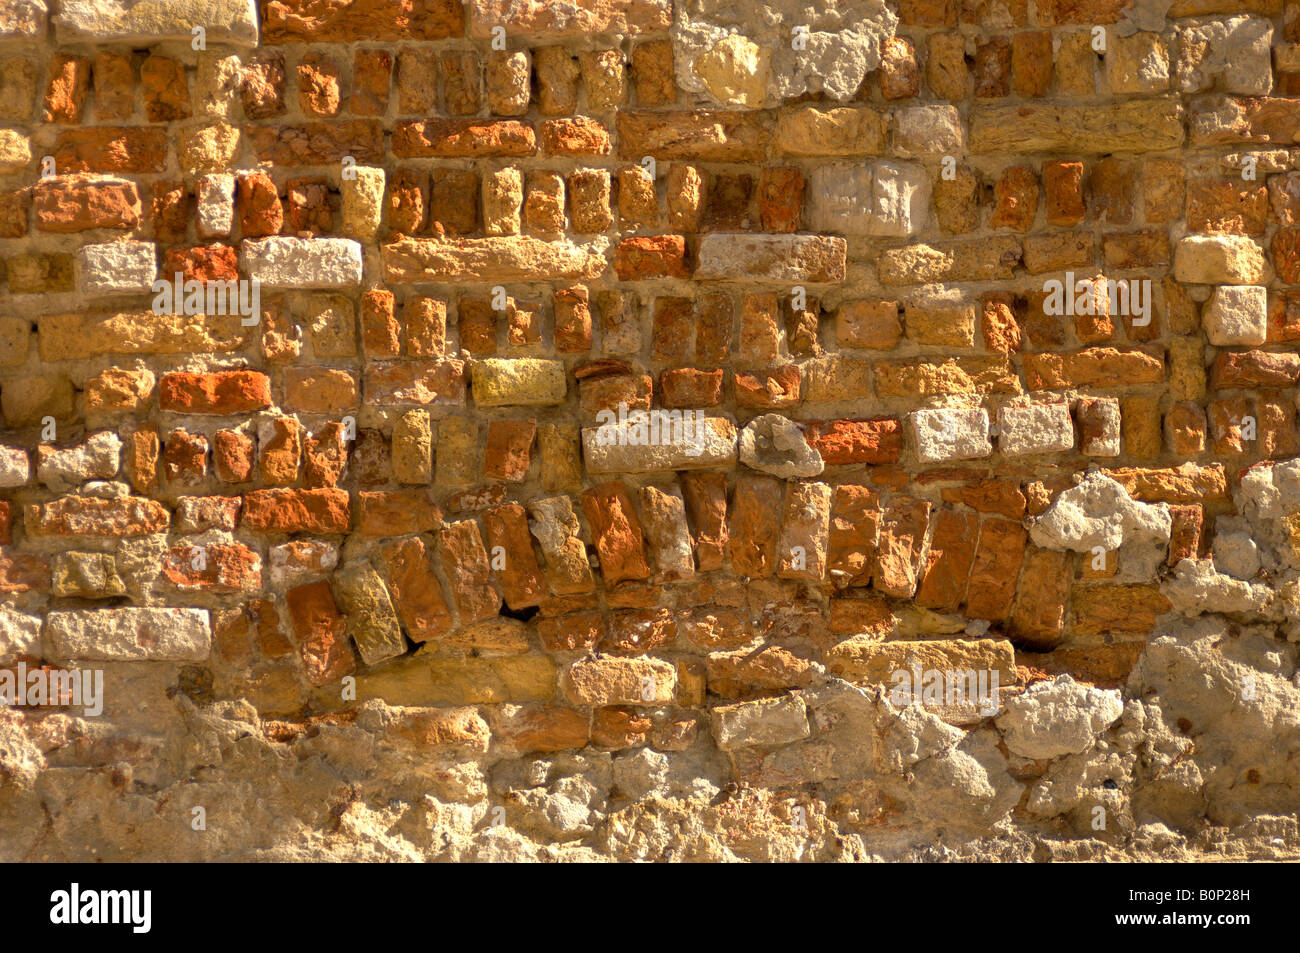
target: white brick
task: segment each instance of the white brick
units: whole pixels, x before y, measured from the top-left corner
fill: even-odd
[[[725,418],[711,417],[697,420],[690,434],[691,441],[663,442],[657,445],[601,444],[602,434],[600,428],[584,428],[582,432],[583,454],[586,467],[590,473],[623,473],[697,469],[732,466],[737,462],[738,438],[734,424]],[[606,439],[611,431],[604,431]]]
[[[1119,455],[1121,450],[1121,414],[1119,400],[1112,398],[1096,398],[1089,401],[1088,411],[1092,419],[1101,423],[1101,432],[1090,439],[1084,439],[1079,449],[1082,453],[1089,456],[1104,457],[1114,457]],[[1080,417],[1081,424],[1084,417]]]
[[[247,240],[242,243],[240,266],[250,279],[257,280],[267,289],[318,289],[343,288],[359,284],[362,278],[362,252],[360,244],[352,240],[336,238],[322,238],[304,239],[278,236],[257,240]]]
[[[232,174],[215,173],[202,176],[196,184],[196,207],[197,231],[200,238],[206,239],[228,237],[234,226],[235,178]]]
[[[942,408],[915,411],[908,415],[908,423],[918,458],[923,462],[937,462],[978,458],[988,456],[993,452],[989,434],[990,421],[987,411],[981,408]]]
[[[894,144],[896,153],[905,158],[928,157],[947,155],[959,156],[965,150],[965,139],[960,115],[954,106],[944,105],[916,106],[899,109],[895,114]]]
[[[999,412],[999,449],[1004,455],[1014,456],[1066,451],[1074,447],[1074,428],[1067,403],[1033,403],[1004,406]]]
[[[1225,346],[1243,345],[1256,346],[1264,343],[1267,336],[1267,292],[1263,286],[1237,285],[1224,285],[1216,288],[1204,309],[1202,323],[1210,344]]]
[[[0,488],[11,488],[25,485],[30,479],[30,465],[27,453],[19,448],[0,445]]]
[[[40,637],[41,621],[39,616],[20,612],[0,603],[0,665],[10,665],[21,655],[41,657],[43,653]]]
[[[188,47],[192,39],[192,29],[197,26],[204,27],[208,44],[223,43],[254,47],[258,41],[258,18],[255,0],[165,0],[150,2],[135,0],[61,0],[59,11],[53,18],[59,40],[65,42],[82,40],[144,43],[165,40],[183,41]]]
[[[172,608],[129,608],[101,610],[52,611],[48,614],[45,634],[48,645],[56,658],[111,661],[157,660],[162,661],[201,661],[209,657],[211,645],[210,619],[208,610]]]
[[[156,249],[154,243],[139,241],[118,241],[84,246],[77,251],[76,271],[79,290],[84,294],[103,295],[131,294],[138,295],[150,293],[157,276]]]
[[[930,188],[928,176],[920,166],[910,163],[878,162],[871,165],[843,163],[820,166],[813,171],[810,179],[808,203],[811,229],[818,232],[833,232],[842,234],[905,237],[919,232],[929,206]]]

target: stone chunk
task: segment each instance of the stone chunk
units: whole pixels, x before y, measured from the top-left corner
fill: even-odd
[[[38,447],[38,479],[51,489],[60,492],[67,491],[89,480],[98,479],[111,479],[117,475],[121,462],[122,440],[112,431],[103,431],[93,435],[80,445],[65,449],[58,449],[45,446]]]
[[[923,168],[914,163],[882,162],[871,165],[856,164],[832,164],[819,166],[812,171],[807,200],[810,227],[815,231],[854,235],[905,237],[922,230],[930,203],[930,180]]]
[[[1273,77],[1271,51],[1274,25],[1261,17],[1218,17],[1212,22],[1190,25],[1178,31],[1178,54],[1175,70],[1178,87],[1185,93],[1207,92],[1217,86],[1224,92],[1265,97],[1272,91]]]
[[[1093,105],[1021,104],[1013,106],[978,106],[970,114],[970,152],[977,154],[1003,153],[1020,154],[1051,152],[1094,155],[1127,152],[1146,152],[1177,148],[1184,142],[1184,107],[1174,99],[1137,99],[1110,103],[1103,109]]]
[[[843,642],[828,651],[828,667],[833,674],[859,684],[872,685],[891,685],[894,672],[912,670],[954,672],[997,672],[1000,684],[1010,685],[1017,681],[1014,650],[1010,641],[995,639],[963,640],[927,640],[878,642],[873,639],[854,637]]]
[[[1119,690],[1104,690],[1078,684],[1068,675],[1062,675],[1051,681],[1034,683],[1018,696],[1008,701],[1005,712],[995,720],[1008,749],[1021,757],[1038,760],[1088,751],[1102,732],[1117,721],[1123,712],[1123,702]]]
[[[27,453],[19,448],[0,445],[0,489],[17,487],[25,485],[30,478],[30,465]]]
[[[209,611],[198,609],[129,607],[103,610],[51,611],[47,618],[44,637],[57,658],[105,661],[203,661],[209,656],[211,643]]]
[[[1088,554],[1118,552],[1120,566],[1126,577],[1149,578],[1163,561],[1172,530],[1172,517],[1167,503],[1149,504],[1135,501],[1119,482],[1099,472],[1092,472],[1075,486],[1062,492],[1053,503],[1030,527],[1031,540],[1044,549],[1067,550]]]
[[[498,25],[505,27],[507,34],[529,38],[607,35],[634,35],[667,31],[671,24],[672,8],[670,0],[580,0],[560,6],[543,0],[471,0],[468,4],[469,36],[486,39]]]
[[[908,417],[908,424],[919,459],[926,463],[980,458],[992,454],[992,445],[989,436],[989,413],[982,408],[967,409],[957,408],[913,411]]]
[[[381,247],[386,281],[401,283],[459,280],[506,281],[594,280],[606,270],[606,259],[565,242],[551,242],[526,236],[476,238],[455,240],[407,238]]]
[[[739,454],[741,462],[753,469],[772,474],[783,479],[816,476],[822,472],[825,465],[819,452],[809,444],[802,430],[797,424],[778,414],[766,414],[752,419],[741,432],[739,439]]]
[[[788,156],[845,156],[878,155],[884,152],[887,120],[879,111],[865,108],[842,107],[827,109],[809,106],[782,113],[779,117],[773,139],[775,147]]]
[[[906,158],[919,157],[935,157],[943,155],[959,155],[965,152],[965,139],[961,118],[956,107],[949,105],[909,106],[898,110],[895,117],[894,147],[897,154]]]
[[[37,41],[44,35],[48,10],[46,0],[18,0],[7,3],[0,15],[0,40],[14,40]]]
[[[366,562],[346,567],[335,576],[337,591],[343,609],[347,616],[347,632],[354,642],[363,661],[368,665],[373,665],[404,653],[406,646],[390,596],[379,575],[370,564]]]

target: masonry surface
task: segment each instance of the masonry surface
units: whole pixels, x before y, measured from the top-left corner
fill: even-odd
[[[21,688],[0,710],[0,860],[1018,860],[1300,856],[1300,431],[1300,3],[1292,0],[466,0],[0,0],[0,684],[101,671],[102,709]]]

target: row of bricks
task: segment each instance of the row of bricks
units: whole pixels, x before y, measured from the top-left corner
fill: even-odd
[[[387,178],[383,207],[389,231],[411,235],[539,234],[626,232],[669,227],[689,233],[757,228],[772,232],[794,232],[816,217],[823,232],[837,229],[806,204],[804,172],[793,166],[766,167],[756,172],[712,172],[704,167],[672,165],[664,177],[663,196],[646,168],[638,165],[614,169],[582,169],[565,174],[543,168],[482,172],[457,168],[398,168]],[[1087,172],[1080,160],[1045,160],[1040,176],[1031,165],[1009,166],[990,184],[964,165],[935,177],[935,220],[945,233],[966,234],[985,226],[1024,233],[1039,227],[1075,227],[1089,220],[1112,226],[1133,224],[1138,204],[1137,162],[1102,158]],[[170,181],[155,182],[149,213],[141,224],[161,242],[184,242],[192,219],[198,239],[226,238],[236,231],[245,238],[281,234],[340,234],[350,222],[340,212],[350,187],[322,176],[289,176],[280,187],[264,172],[200,177],[192,187]],[[1300,223],[1300,173],[1286,172],[1255,182],[1226,177],[1186,178],[1183,164],[1154,159],[1145,164],[1144,217],[1147,224],[1165,224],[1183,218],[1192,232],[1263,235],[1273,226],[1288,228]],[[46,204],[37,202],[37,229],[64,225],[50,219]],[[1116,262],[1108,244],[1107,261],[1122,268],[1159,261]],[[70,171],[85,171],[91,164],[75,158]],[[111,142],[116,130],[104,131]]]
[[[593,565],[598,566],[608,605],[625,609],[613,640],[600,644],[601,650],[640,654],[676,637],[674,614],[663,609],[663,583],[684,584],[683,607],[712,606],[686,616],[688,639],[708,648],[737,647],[759,634],[741,603],[718,619],[720,591],[698,590],[737,584],[698,580],[695,573],[725,570],[750,580],[770,577],[845,588],[870,586],[881,595],[993,622],[1010,622],[1015,638],[1048,647],[1061,638],[1074,557],[1030,547],[1021,521],[934,506],[929,502],[898,496],[882,506],[880,494],[864,486],[782,482],[769,477],[741,476],[729,503],[724,476],[689,474],[665,488],[608,483],[583,492],[584,534],[568,496],[490,506],[476,519],[445,523],[426,497],[422,514],[410,511],[416,492],[362,495],[373,537],[382,539],[372,557],[410,637],[417,642],[440,639],[455,629],[496,618],[504,604],[515,612],[542,606],[545,614],[585,625],[547,624],[549,647],[581,651],[597,646],[584,633],[603,632]],[[49,555],[10,548],[2,552],[5,592],[37,591],[82,598],[114,598],[124,594],[112,554],[71,552]],[[161,564],[163,578],[178,590],[249,594],[263,590],[263,555],[239,541],[224,543],[197,539],[173,544]],[[268,520],[283,519],[315,491],[256,491],[243,497],[190,497],[178,505],[177,529],[265,528]],[[74,523],[94,536],[93,521],[122,520],[127,501],[75,496],[29,507],[28,528],[56,533]],[[298,539],[271,548],[270,563],[277,588],[305,574],[328,573],[337,566],[339,549],[325,540]],[[1203,512],[1196,505],[1176,507],[1170,562],[1199,556]],[[861,631],[879,607],[873,603],[832,601],[831,629]],[[987,488],[957,488],[952,497],[988,509],[1024,501],[1014,484],[1004,484],[990,497]],[[118,523],[119,537],[166,530],[166,509],[137,506],[137,525]],[[1083,579],[1112,578],[1119,567],[1112,554],[1105,566],[1081,565]],[[426,545],[423,535],[392,538],[395,530],[433,533],[435,545]],[[405,652],[402,642],[389,640],[386,653],[371,663]],[[1035,584],[1019,586],[1021,611],[1015,612],[1022,563]],[[347,510],[347,495],[321,504]],[[339,529],[319,522],[310,528],[318,532]],[[582,536],[589,535],[596,559],[592,559]],[[1045,601],[1061,610],[1044,617]]]
[[[499,483],[522,483],[541,477],[547,489],[572,487],[581,483],[577,427],[542,423],[540,457],[533,452],[540,431],[536,419],[479,421],[446,417],[435,426],[424,411],[409,411],[394,422],[391,442],[377,431],[363,430],[350,448],[345,425],[332,423],[311,432],[292,417],[269,417],[254,428],[216,430],[211,437],[177,428],[161,435],[152,426],[129,430],[124,441],[111,431],[100,432],[75,445],[38,447],[34,475],[23,450],[0,444],[0,486],[10,490],[36,482],[59,491],[88,480],[114,480],[123,469],[137,492],[156,492],[160,481],[171,492],[216,482],[236,485],[334,487],[354,475],[360,486],[437,484],[450,487],[471,485],[482,479]],[[1006,459],[1078,451],[1092,457],[1158,460],[1164,450],[1181,460],[1210,453],[1216,459],[1233,456],[1270,459],[1291,456],[1298,450],[1294,408],[1278,402],[1244,399],[1211,402],[1208,411],[1192,402],[1174,404],[1162,417],[1157,400],[1133,398],[1121,402],[1111,399],[1078,400],[1073,421],[1066,402],[1003,406],[998,415],[998,452]],[[889,465],[901,461],[904,430],[896,417],[804,422],[808,442],[826,466]],[[913,455],[921,465],[991,458],[990,416],[984,409],[918,410],[907,417]]]
[[[289,63],[280,51],[264,51],[237,65],[211,57],[195,69],[201,98],[218,96],[238,69],[238,96],[247,119],[271,118],[288,112],[287,77],[294,77],[298,110],[305,116],[327,118],[346,112],[360,116],[385,116],[392,98],[398,115],[427,114],[440,105],[448,115],[523,115],[529,108],[533,88],[540,113],[566,116],[580,107],[604,111],[625,105],[662,106],[678,103],[672,42],[659,39],[635,41],[629,55],[618,49],[570,51],[560,46],[480,52],[458,48],[359,49],[353,54],[350,75],[345,75],[345,60],[314,49]],[[1099,51],[1092,31],[1029,31],[1008,35],[933,34],[921,40],[895,35],[884,40],[880,68],[864,81],[855,99],[904,100],[927,94],[951,102],[1022,97],[1158,94],[1169,91],[1196,93],[1212,88],[1214,47],[1231,42],[1236,61],[1231,72],[1219,65],[1229,92],[1266,96],[1274,88],[1271,26],[1263,19],[1234,23],[1231,40],[1192,29],[1172,39],[1153,33],[1107,36],[1106,49]],[[137,73],[148,120],[162,123],[192,116],[186,63],[164,56],[132,57],[107,50],[91,58],[57,53],[49,64],[38,114],[43,122],[81,123],[88,92],[94,87],[94,117],[101,122],[133,116]],[[30,119],[37,86],[36,69],[29,60],[13,59],[0,64],[13,96],[4,118]],[[1276,49],[1277,87],[1285,96],[1300,90],[1300,57],[1290,44]],[[586,94],[580,100],[579,77]]]

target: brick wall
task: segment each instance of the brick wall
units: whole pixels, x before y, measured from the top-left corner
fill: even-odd
[[[122,0],[0,0],[0,663],[106,669],[106,714],[90,728],[74,707],[16,708],[5,716],[43,770],[75,768],[83,785],[125,763],[152,793],[190,779],[145,738],[193,732],[193,711],[319,760],[317,745],[377,745],[384,768],[329,765],[308,801],[351,777],[377,799],[404,787],[386,773],[403,758],[476,767],[484,781],[437,797],[463,806],[458,855],[542,856],[561,844],[625,858],[642,850],[599,833],[654,797],[698,798],[738,784],[764,825],[761,850],[725,811],[711,815],[722,857],[783,858],[799,838],[850,836],[869,854],[877,834],[959,827],[978,840],[1005,820],[1136,851],[1143,824],[1228,826],[1297,804],[1228,794],[1242,771],[1286,774],[1285,761],[1204,765],[1200,787],[1173,788],[1140,746],[1188,755],[1176,702],[1161,708],[1152,639],[1185,635],[1194,672],[1211,671],[1205,624],[1263,626],[1251,676],[1290,687],[1292,616],[1300,622],[1300,485],[1282,463],[1295,455],[1300,295],[1300,18],[1290,0],[837,0],[815,14],[781,0],[752,9],[684,0],[345,0],[205,0],[147,11]],[[937,699],[906,711],[890,690],[919,671],[998,673],[1001,706],[985,712]],[[602,788],[576,826],[553,820],[557,776]],[[1066,799],[1053,758],[1106,760]],[[102,832],[123,857],[174,856],[179,847]],[[636,429],[642,411],[665,412],[651,434]]]

